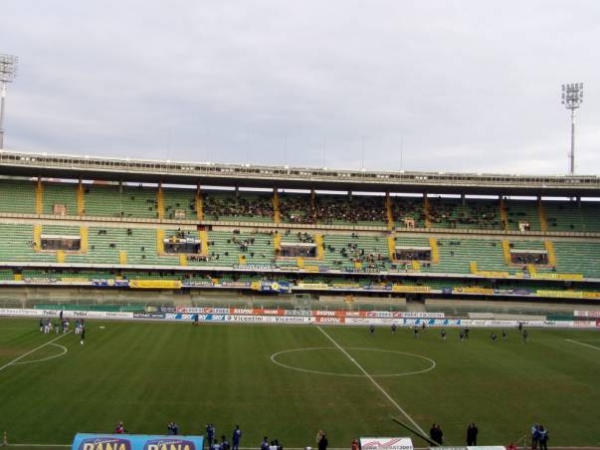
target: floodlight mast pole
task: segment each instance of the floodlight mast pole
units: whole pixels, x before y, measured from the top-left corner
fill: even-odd
[[[4,149],[4,124],[5,108],[6,88],[6,84],[12,82],[16,76],[18,61],[18,57],[16,56],[4,54],[0,54],[0,81],[1,85],[0,90],[0,149]]]
[[[571,111],[571,147],[569,155],[570,161],[570,175],[574,175],[575,167],[575,134],[576,112],[583,100],[583,83],[576,83],[572,84],[562,84],[562,104]]]

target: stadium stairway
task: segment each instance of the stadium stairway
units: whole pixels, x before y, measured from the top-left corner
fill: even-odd
[[[438,264],[440,260],[439,251],[437,244],[437,238],[429,238],[429,242],[431,249],[431,263],[434,264]]]
[[[547,232],[548,228],[544,205],[543,204],[541,198],[540,198],[537,203],[538,209],[538,217],[540,224],[540,230],[543,232]]]
[[[273,217],[274,223],[279,224],[281,221],[281,217],[279,207],[279,195],[277,190],[274,191],[272,202],[273,200]]]
[[[42,214],[43,212],[43,186],[41,180],[38,180],[35,191],[35,209],[36,214]]]
[[[201,190],[198,190],[198,191],[195,197],[195,203],[197,218],[200,222],[204,220],[204,209],[203,196]]]
[[[552,242],[548,240],[547,239],[544,243],[547,254],[548,260],[548,264],[553,267],[557,266],[556,265],[556,255],[554,250],[554,246]]]
[[[79,182],[79,183],[76,190],[76,200],[77,214],[80,216],[84,214],[85,210],[85,199],[83,186],[81,182]]]
[[[205,257],[208,255],[208,236],[207,231],[203,230],[202,230],[200,231],[199,232],[199,238],[201,242],[201,250],[200,254]]]
[[[156,205],[157,214],[157,218],[161,220],[164,218],[165,214],[165,210],[163,188],[162,183],[160,183],[158,187]]]
[[[502,239],[502,246],[504,258],[506,264],[509,265],[511,264],[510,243],[508,240],[504,239],[503,241]]]
[[[393,234],[389,234],[387,240],[389,256],[389,257],[391,261],[395,261],[395,248],[396,242]]]
[[[506,230],[508,227],[508,216],[506,207],[506,203],[504,199],[505,198],[501,198],[500,203],[500,214],[502,226],[502,229]]]
[[[164,254],[164,244],[165,230],[161,229],[157,229],[156,232],[156,244],[157,254],[160,255]]]
[[[385,205],[386,209],[387,225],[388,230],[392,230],[394,227],[394,221],[392,203],[389,193],[390,192],[386,192],[386,198]]]

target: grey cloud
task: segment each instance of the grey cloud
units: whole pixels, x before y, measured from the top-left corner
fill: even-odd
[[[101,155],[254,163],[351,168],[536,173],[566,173],[569,115],[560,103],[560,83],[584,81],[586,92],[578,124],[578,170],[597,173],[600,138],[595,126],[600,120],[597,85],[600,63],[593,43],[600,40],[600,5],[593,1],[465,1],[461,2],[376,0],[279,2],[274,0],[228,2],[180,0],[166,4],[156,1],[63,1],[7,0],[10,18],[0,32],[1,51],[21,56],[21,70],[7,97],[6,140],[10,148]]]

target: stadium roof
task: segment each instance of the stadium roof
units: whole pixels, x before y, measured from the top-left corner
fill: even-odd
[[[556,197],[600,197],[600,177],[568,175],[560,176],[504,174],[476,174],[462,173],[350,170],[277,166],[259,166],[247,164],[220,164],[205,162],[180,162],[165,160],[124,159],[39,153],[31,153],[0,150],[0,175],[11,176],[152,183],[248,188],[266,188],[391,193],[529,196]]]

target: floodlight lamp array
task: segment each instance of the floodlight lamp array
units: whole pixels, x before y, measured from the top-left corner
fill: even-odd
[[[567,109],[573,110],[578,108],[583,101],[583,83],[574,83],[570,84],[562,84],[562,104],[564,104]]]
[[[18,61],[18,57],[13,55],[4,54],[0,54],[0,82],[7,83],[13,81],[17,73]]]

